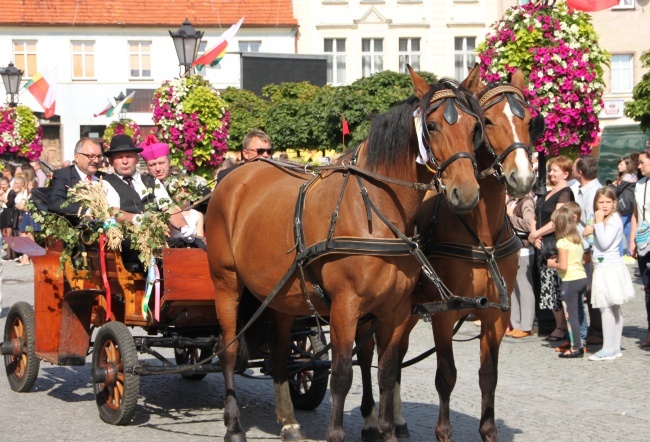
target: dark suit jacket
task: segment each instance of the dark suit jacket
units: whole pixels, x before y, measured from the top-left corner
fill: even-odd
[[[76,215],[80,207],[79,203],[70,202],[67,207],[61,208],[61,204],[69,200],[67,194],[69,188],[73,187],[82,180],[78,173],[75,166],[71,165],[54,171],[50,184],[48,211],[59,214]],[[100,178],[103,174],[99,172],[95,175]]]

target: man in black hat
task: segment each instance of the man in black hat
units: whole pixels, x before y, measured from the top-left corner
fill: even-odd
[[[54,171],[50,186],[48,201],[48,211],[61,214],[70,215],[77,215],[79,211],[80,207],[79,203],[71,202],[65,207],[60,206],[68,200],[67,194],[69,189],[73,187],[81,181],[88,181],[97,182],[102,174],[98,169],[102,162],[102,151],[100,145],[94,140],[90,138],[82,138],[76,143],[74,152],[75,158],[75,164]]]
[[[122,134],[113,137],[110,144],[110,148],[104,153],[109,159],[115,173],[104,176],[104,190],[106,194],[109,207],[116,209],[114,213],[119,213],[115,220],[121,223],[130,222],[137,225],[141,222],[141,216],[147,205],[155,202],[159,210],[167,211],[171,214],[169,222],[172,226],[180,231],[184,240],[192,242],[196,233],[194,228],[188,225],[178,208],[173,205],[167,191],[159,180],[149,175],[142,175],[137,171],[138,153],[143,150],[136,146],[130,136]]]

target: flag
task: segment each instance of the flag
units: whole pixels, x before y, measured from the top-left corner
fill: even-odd
[[[343,136],[344,136],[350,133],[349,126],[347,121],[343,116],[342,123],[342,132]]]
[[[25,88],[32,94],[39,104],[43,107],[45,118],[51,118],[55,113],[56,94],[58,81],[58,65],[54,68],[49,70],[44,70],[42,74],[38,72],[34,74],[30,80],[25,84]]]
[[[585,12],[592,12],[599,11],[611,8],[620,4],[620,0],[566,0],[566,3],[569,9],[575,10],[579,10]]]
[[[114,110],[114,106],[109,101],[108,105],[102,110],[98,113],[93,115],[96,117],[103,115],[108,115],[108,114],[110,111],[112,116],[112,111]]]
[[[243,22],[244,18],[243,16],[239,21],[223,33],[214,47],[195,60],[191,67],[196,67],[200,71],[206,65],[213,67],[217,65],[225,55],[227,46],[237,32]]]
[[[107,111],[106,116],[110,117],[114,115],[114,114],[118,114],[124,111],[126,112],[130,106],[133,100],[134,94],[135,96],[135,91],[132,92],[132,93],[125,97],[126,98],[119,103],[116,103],[116,106],[112,109]]]

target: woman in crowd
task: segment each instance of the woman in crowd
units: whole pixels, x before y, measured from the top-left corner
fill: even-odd
[[[35,241],[34,232],[39,232],[41,228],[40,224],[36,223],[31,216],[31,214],[27,211],[26,202],[31,196],[32,190],[38,186],[38,179],[35,179],[29,183],[27,190],[28,196],[25,200],[16,203],[16,208],[22,212],[20,219],[19,228],[20,236],[28,237]],[[18,265],[21,266],[32,264],[28,255],[23,254],[20,259]]]
[[[566,202],[574,201],[573,193],[567,184],[572,174],[572,160],[565,156],[558,156],[548,161],[548,181],[550,189],[543,197],[539,197],[537,204],[537,211],[536,228],[530,234],[528,239],[537,249],[541,249],[542,238],[550,238],[546,241],[555,241],[554,223],[550,220],[552,213]],[[546,258],[538,253],[538,264],[541,284],[540,309],[552,309],[556,322],[556,326],[552,333],[544,339],[548,341],[562,341],[566,339],[566,322],[560,297],[561,293],[560,281],[557,271],[546,266]]]
[[[617,199],[625,192],[631,195],[635,185],[638,180],[636,173],[638,169],[638,163],[636,169],[633,162],[629,156],[623,156],[618,163],[618,168],[619,174],[616,183],[616,193]],[[618,246],[619,254],[623,257],[625,250],[625,244],[629,243],[630,228],[633,208],[621,207],[616,206],[622,222],[625,236]],[[625,255],[624,261],[629,260],[634,261],[629,255]],[[627,238],[627,241],[624,245],[623,243]]]
[[[13,180],[15,185],[16,179],[4,176],[0,186],[5,187],[5,181],[7,189],[0,195],[0,201],[3,207],[2,213],[0,213],[0,226],[3,238],[7,238],[13,236],[14,227],[17,215],[17,211],[15,207],[16,193],[15,189],[10,187],[10,180]],[[4,260],[10,261],[15,258],[15,254],[12,249],[7,248]],[[22,180],[18,185],[19,189],[24,182]]]

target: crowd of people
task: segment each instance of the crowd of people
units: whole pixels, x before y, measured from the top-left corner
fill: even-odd
[[[507,198],[507,213],[516,232],[523,242],[516,285],[512,295],[511,325],[505,335],[518,339],[532,336],[537,302],[540,310],[552,310],[556,328],[544,339],[558,344],[555,349],[560,358],[578,358],[584,355],[587,344],[602,345],[601,349],[588,358],[593,361],[610,360],[622,357],[620,345],[623,327],[622,304],[634,296],[634,288],[627,264],[636,263],[645,288],[647,313],[650,320],[650,253],[650,212],[646,191],[647,180],[650,175],[650,148],[640,153],[619,159],[617,179],[603,185],[598,179],[598,163],[595,157],[588,155],[580,156],[574,161],[564,156],[552,157],[547,164],[547,188],[517,199]],[[648,335],[639,345],[650,348],[650,323]],[[639,235],[647,225],[648,234],[642,242]]]

